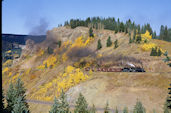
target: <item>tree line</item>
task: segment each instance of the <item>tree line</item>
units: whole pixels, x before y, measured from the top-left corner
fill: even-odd
[[[10,84],[5,97],[4,96],[4,95],[2,90],[1,106],[2,104],[1,110],[2,108],[2,113],[30,113],[29,106],[26,100],[26,94],[25,96],[26,90],[24,87],[24,84],[19,77],[15,83],[16,84],[10,83]],[[57,99],[55,96],[54,100],[54,104],[52,105],[50,110],[49,113],[71,113],[70,106],[69,108],[69,104],[67,101],[66,95],[63,89],[59,97]],[[85,98],[82,93],[80,93],[75,103],[74,113],[96,113],[97,110],[96,109],[94,103],[93,105],[90,109],[88,106],[88,104]],[[133,109],[133,113],[146,113],[146,111],[144,107],[140,101],[138,99]],[[164,113],[170,113],[171,111],[171,109],[169,108],[171,105],[171,101],[167,101],[171,99],[171,97],[168,96],[166,101],[164,105]],[[105,108],[104,106],[104,113],[110,113],[109,105],[107,101]],[[126,106],[123,110],[123,113],[129,113],[128,109]],[[115,113],[118,113],[118,110],[116,106]],[[4,100],[6,100],[7,104],[5,107]],[[169,94],[171,94],[170,92]]]
[[[167,41],[171,41],[171,28],[167,29],[169,28],[166,26],[161,25],[160,32],[159,36],[156,35],[156,31],[153,31],[153,30],[150,24],[148,23],[141,26],[139,25],[141,24],[135,24],[135,22],[128,19],[125,23],[119,20],[121,19],[117,18],[119,19],[116,19],[113,17],[104,18],[100,17],[89,17],[84,20],[78,19],[70,19],[69,21],[65,21],[64,24],[64,26],[70,26],[72,29],[78,27],[78,26],[91,27],[95,29],[106,29],[115,31],[115,33],[120,32],[130,33],[131,31],[138,30],[139,35],[140,34],[143,34],[148,30],[152,36],[153,39],[158,39]]]

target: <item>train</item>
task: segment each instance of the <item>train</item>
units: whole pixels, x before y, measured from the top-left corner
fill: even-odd
[[[131,67],[117,68],[99,68],[101,67],[97,68],[86,67],[85,70],[86,71],[88,71],[92,70],[94,72],[145,72],[145,70],[143,68],[139,67]]]

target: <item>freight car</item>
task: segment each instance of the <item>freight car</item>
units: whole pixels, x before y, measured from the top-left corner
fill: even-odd
[[[119,68],[92,68],[88,67],[84,69],[86,70],[84,71],[89,71],[91,69],[94,73],[94,71],[97,72],[144,72],[146,71],[142,68],[138,67],[131,67],[127,68],[129,67]]]

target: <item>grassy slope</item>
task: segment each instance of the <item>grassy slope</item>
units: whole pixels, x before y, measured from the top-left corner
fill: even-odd
[[[171,70],[162,60],[163,56],[161,57],[153,57],[149,56],[150,51],[146,52],[141,51],[139,47],[141,45],[133,44],[128,44],[129,39],[128,36],[123,33],[114,34],[114,32],[109,30],[104,30],[100,31],[94,31],[96,35],[95,40],[87,47],[95,51],[97,47],[97,42],[100,38],[102,43],[103,48],[97,52],[104,56],[108,56],[113,55],[113,56],[121,54],[126,56],[130,56],[139,59],[143,62],[143,66],[147,72],[157,72],[157,73],[146,73],[142,74],[124,73],[93,73],[93,78],[90,80],[75,87],[84,87],[84,93],[91,106],[91,100],[95,100],[93,102],[99,107],[104,107],[105,102],[107,99],[111,100],[110,103],[111,107],[118,106],[122,107],[126,105],[130,108],[135,104],[136,97],[139,96],[145,106],[149,109],[150,107],[155,108],[160,112],[167,92],[167,88],[168,84],[171,79],[167,73],[163,74],[158,73],[159,72],[171,72]],[[36,89],[45,84],[51,81],[56,77],[57,77],[59,73],[64,71],[64,66],[67,66],[71,62],[65,62],[52,69],[48,69],[40,71],[36,71],[26,75],[22,76],[22,80],[23,80],[27,89],[28,89],[27,94],[27,98],[30,99],[31,95],[35,93]],[[40,58],[36,57],[31,57],[25,60],[17,65],[12,67],[13,73],[17,71],[26,70],[30,68],[34,68],[44,60],[47,56],[42,56],[44,57]],[[169,42],[162,41],[158,40],[151,40],[158,45],[163,49],[168,51],[170,57],[171,53],[171,47]],[[30,104],[31,110],[36,113],[40,111],[46,113],[45,108],[49,109],[48,105],[42,105]],[[106,46],[106,41],[109,35],[113,43],[117,38],[119,42],[119,46],[117,49],[113,49],[114,45],[108,48]],[[13,76],[9,77],[5,75],[2,76],[3,81],[3,87],[6,91],[9,82],[12,77]],[[87,37],[88,29],[86,28],[78,27],[75,32],[78,33],[82,31]],[[48,94],[52,96],[55,89],[49,90]],[[31,79],[31,75],[35,75],[35,79]],[[77,34],[72,34],[72,37],[79,35]],[[94,84],[98,88],[90,88],[94,86]],[[154,99],[155,95],[159,100]],[[128,96],[124,95],[128,93]],[[97,96],[99,98],[93,98]],[[153,101],[150,101],[151,97]],[[157,109],[158,104],[160,106]],[[41,109],[42,106],[45,109]],[[150,104],[155,105],[151,106]]]

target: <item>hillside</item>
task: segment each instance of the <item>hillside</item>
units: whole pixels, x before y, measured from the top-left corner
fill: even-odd
[[[85,27],[77,27],[74,29],[67,27],[58,27],[47,32],[47,38],[43,42],[35,44],[30,42],[26,44],[26,48],[24,49],[20,58],[13,61],[12,67],[8,67],[6,62],[3,66],[3,73],[2,77],[3,87],[6,92],[10,81],[14,82],[19,77],[21,77],[27,90],[27,99],[47,101],[53,101],[55,95],[59,97],[62,87],[66,93],[67,92],[69,102],[73,103],[79,92],[81,91],[86,98],[90,106],[94,103],[98,107],[103,108],[107,100],[109,101],[109,106],[113,109],[116,105],[120,110],[126,105],[131,111],[138,97],[146,108],[148,113],[154,109],[158,112],[162,111],[163,104],[167,95],[167,89],[171,80],[171,68],[161,60],[166,56],[150,56],[151,49],[145,50],[141,49],[144,43],[139,44],[135,43],[129,44],[129,35],[124,33],[114,33],[114,31],[108,30],[93,30],[95,37],[89,37],[89,28]],[[114,67],[118,68],[125,67],[127,63],[131,63],[138,67],[143,67],[146,71],[145,73],[123,72],[92,72],[90,71],[86,72],[81,66],[84,61],[84,67],[91,67],[112,65]],[[153,43],[164,51],[168,50],[168,56],[171,56],[171,43],[169,42],[153,39],[151,39],[149,43]],[[47,113],[50,107],[48,106],[40,105],[29,103],[32,113],[42,112],[43,113]],[[110,47],[106,47],[106,42],[109,36],[111,37],[111,41],[114,42],[117,38],[119,47],[114,50],[114,44]],[[102,49],[97,50],[97,43],[99,39],[101,39]],[[59,41],[62,41],[62,44],[59,48]],[[52,49],[54,53],[50,53]]]

